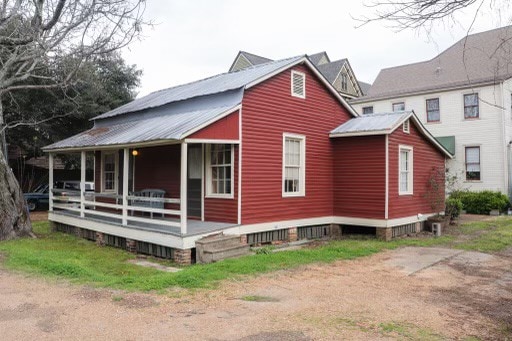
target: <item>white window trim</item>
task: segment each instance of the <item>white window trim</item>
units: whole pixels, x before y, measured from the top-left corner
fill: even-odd
[[[399,195],[412,195],[413,193],[414,175],[414,158],[413,147],[411,146],[403,145],[399,145],[398,152],[398,185]],[[409,171],[410,177],[408,177],[408,186],[409,190],[407,191],[401,191],[400,185],[401,163],[401,150],[405,150],[410,152],[410,173]]]
[[[410,120],[408,119],[404,121],[402,125],[403,129],[403,132],[407,134],[410,134]]]
[[[102,151],[101,154],[101,192],[104,193],[116,193],[118,192],[118,188],[119,164],[119,155],[117,151]],[[106,190],[105,187],[104,169],[105,161],[105,156],[110,154],[114,154],[115,160],[114,184],[114,189]]]
[[[291,72],[291,80],[290,78],[291,84],[291,95],[294,97],[306,99],[306,77],[305,73],[293,70]],[[294,91],[293,81],[294,77],[295,74],[300,75],[303,79],[303,95],[297,94]]]
[[[468,183],[482,183],[484,179],[483,180],[483,175],[484,173],[482,169],[482,145],[480,144],[470,144],[468,145],[463,145],[464,157],[464,165],[463,163],[464,169],[463,168],[464,174],[464,178],[463,182]],[[467,171],[466,160],[466,148],[476,148],[478,147],[479,149],[479,153],[480,161],[479,166],[480,164],[480,179],[478,180],[468,180],[466,176]]]
[[[297,134],[287,133],[283,133],[282,148],[282,179],[281,183],[282,197],[305,197],[305,189],[306,183],[305,179],[306,174],[305,170],[306,160],[306,136]],[[285,185],[284,187],[285,179],[285,146],[287,137],[288,138],[300,140],[300,159],[299,184],[299,192],[285,192]]]
[[[220,193],[212,193],[211,180],[212,176],[211,167],[211,144],[207,144],[206,147],[205,159],[206,171],[206,175],[205,179],[206,183],[206,193],[205,198],[234,199],[234,184],[235,180],[234,175],[234,144],[230,144],[231,148],[231,184],[230,193],[218,194]]]

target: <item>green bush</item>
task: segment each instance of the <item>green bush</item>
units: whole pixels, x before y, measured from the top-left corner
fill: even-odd
[[[463,208],[463,204],[461,200],[457,198],[453,198],[451,197],[446,200],[445,207],[445,215],[451,218],[449,220],[453,220],[458,218]]]
[[[505,211],[510,205],[509,198],[505,195],[498,191],[487,191],[478,192],[462,191],[453,192],[450,196],[450,199],[457,199],[461,201],[464,209],[467,213],[476,214],[489,214],[491,210],[498,210],[501,212]]]

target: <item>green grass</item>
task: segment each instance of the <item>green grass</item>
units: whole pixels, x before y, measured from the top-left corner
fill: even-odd
[[[247,295],[249,296],[245,296],[241,297],[241,300],[251,302],[276,302],[280,301],[276,298],[267,296],[253,295]]]
[[[151,290],[162,292],[174,287],[191,289],[198,288],[213,288],[222,280],[237,278],[284,269],[288,269],[312,263],[327,263],[343,259],[347,260],[370,255],[386,249],[393,249],[404,246],[441,246],[454,245],[459,248],[488,252],[499,250],[512,244],[512,219],[506,219],[491,223],[476,223],[464,227],[469,234],[475,234],[475,238],[462,243],[454,243],[454,236],[445,236],[438,238],[408,238],[385,242],[370,238],[352,238],[330,242],[322,246],[283,252],[258,254],[211,264],[189,266],[176,273],[167,273],[139,266],[126,262],[136,256],[125,251],[108,247],[98,247],[92,242],[61,233],[51,232],[48,222],[37,222],[33,224],[37,239],[26,238],[0,243],[0,252],[6,255],[4,262],[5,267],[53,278],[64,278],[76,283],[127,290],[147,291]]]

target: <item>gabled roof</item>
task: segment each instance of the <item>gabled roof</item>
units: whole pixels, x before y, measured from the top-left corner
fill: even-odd
[[[317,65],[318,70],[325,76],[330,83],[333,83],[336,78],[341,70],[341,69],[345,64],[347,61],[347,59],[342,59],[328,63],[320,65]]]
[[[314,54],[308,55],[308,57],[312,63],[316,66],[318,66],[322,59],[325,58],[328,64],[329,63],[331,62],[326,52],[325,51]]]
[[[239,109],[243,98],[244,91],[287,69],[299,64],[303,64],[310,68],[326,87],[353,116],[358,116],[351,106],[343,99],[331,85],[317,70],[305,55],[258,65],[235,72],[222,74],[194,82],[155,92],[95,118],[95,124],[92,129],[45,147],[45,151],[95,149],[99,147],[140,145],[143,141],[146,145],[156,144],[171,140],[182,140],[195,131],[212,123]]]
[[[462,39],[441,53],[433,59],[417,63],[382,69],[365,97],[353,100],[354,103],[400,96],[413,93],[418,93],[449,88],[454,88],[487,83],[497,82],[512,77],[512,26],[505,27],[470,35]]]
[[[362,81],[358,81],[359,85],[360,88],[363,94],[363,95],[367,95],[369,90],[372,85],[368,83]]]
[[[408,119],[410,119],[424,136],[446,156],[450,158],[453,158],[452,154],[432,136],[419,120],[413,111],[403,111],[399,112],[369,114],[353,118],[331,131],[330,136],[331,138],[342,137],[365,136],[374,135],[388,135],[392,133]]]
[[[295,57],[261,64],[254,66],[235,72],[221,74],[197,81],[154,92],[94,118],[94,120],[102,119],[112,117],[123,114],[144,110],[200,96],[204,96],[240,88],[258,80],[263,77],[285,67],[293,65],[305,57],[303,55]]]
[[[229,72],[237,71],[239,70],[234,70],[234,68],[240,58],[245,58],[246,61],[252,66],[261,64],[266,63],[272,61],[271,59],[263,57],[243,51],[239,51],[229,70]]]

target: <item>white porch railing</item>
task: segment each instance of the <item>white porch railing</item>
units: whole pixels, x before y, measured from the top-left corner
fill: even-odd
[[[151,204],[158,204],[163,207],[168,204],[180,205],[181,200],[176,198],[153,198],[131,195],[126,195],[126,206],[122,195],[91,192],[86,192],[58,189],[52,189],[51,193],[53,205],[53,210],[59,210],[77,213],[82,217],[88,214],[119,220],[126,226],[130,221],[152,225],[157,225],[181,228],[180,218],[181,216],[181,210],[177,209],[157,208],[139,204],[142,202],[147,202]],[[153,217],[143,217],[147,213],[151,214]],[[161,215],[160,217],[155,217],[155,213]]]

